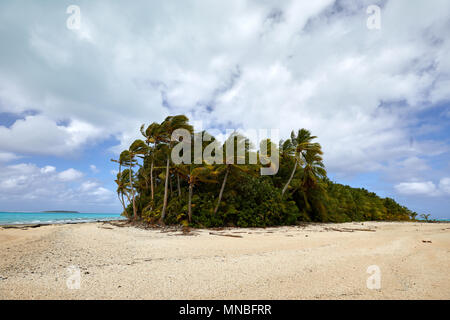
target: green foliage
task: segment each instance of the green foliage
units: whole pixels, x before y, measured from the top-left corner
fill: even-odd
[[[400,205],[391,198],[380,198],[374,193],[362,188],[354,188],[335,183],[327,180],[327,192],[329,200],[326,203],[327,211],[329,215],[329,221],[335,222],[358,221],[363,221],[372,220],[379,221],[383,220],[392,221],[404,221],[414,219],[417,214],[405,207]]]
[[[167,160],[175,143],[170,138],[173,131],[178,128],[183,128],[191,132],[191,145],[196,138],[186,116],[169,116],[160,124],[154,122],[145,129],[144,125],[140,128],[145,140],[137,140],[114,161],[119,164],[119,173],[116,178],[118,197],[124,208],[123,215],[129,218],[137,218],[150,224],[161,222],[168,224],[190,225],[196,227],[221,227],[225,226],[256,227],[291,225],[309,221],[324,222],[337,222],[379,220],[399,221],[404,220],[414,220],[418,214],[388,198],[384,199],[369,191],[332,182],[326,176],[320,144],[312,141],[317,138],[307,130],[302,129],[292,133],[291,138],[279,143],[280,160],[278,174],[271,176],[260,176],[260,165],[237,165],[236,149],[234,155],[235,164],[174,164]],[[245,142],[245,157],[247,164],[251,151],[251,145]],[[245,137],[233,135],[229,139],[244,141]],[[218,146],[222,148],[224,160],[228,156],[224,146]],[[276,150],[278,145],[271,143],[270,150]],[[202,145],[203,150],[208,146],[209,142]],[[429,216],[421,215],[426,221]],[[263,156],[257,153],[258,158]]]

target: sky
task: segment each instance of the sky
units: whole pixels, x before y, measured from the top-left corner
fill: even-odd
[[[0,3],[0,211],[23,211],[65,209],[86,212],[120,212],[114,182],[117,167],[111,161],[136,138],[140,138],[139,127],[175,114],[185,114],[193,121],[202,121],[205,128],[279,129],[281,138],[287,138],[292,129],[308,128],[323,146],[326,167],[332,180],[373,191],[383,197],[391,197],[418,213],[429,213],[435,218],[450,218],[450,2],[446,0],[416,1],[406,0],[362,1],[328,0],[306,1],[231,0],[223,1],[34,1],[6,0]],[[76,12],[69,10],[71,5],[78,6],[80,20],[74,19]],[[372,5],[379,7],[379,16],[367,8]]]

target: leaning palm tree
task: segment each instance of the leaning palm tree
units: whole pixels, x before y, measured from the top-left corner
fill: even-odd
[[[124,212],[126,212],[126,208],[124,199],[124,195],[126,195],[129,200],[127,185],[128,185],[128,173],[124,171],[118,173],[115,181],[117,185],[117,193],[119,200],[121,203],[123,207]]]
[[[130,186],[132,195],[133,207],[133,219],[136,220],[137,218],[137,213],[135,199],[135,191],[133,186],[132,171],[132,167],[138,162],[135,158],[136,155],[143,155],[147,154],[148,150],[147,151],[147,146],[144,141],[138,139],[133,142],[129,148],[128,152],[129,160],[129,174]]]
[[[234,143],[234,150],[233,155],[227,155],[226,150],[225,144],[222,146],[226,160],[224,164],[218,165],[216,167],[216,172],[219,173],[224,171],[225,173],[219,193],[218,200],[216,206],[214,210],[215,215],[218,211],[223,195],[228,176],[233,168],[237,169],[246,173],[250,170],[248,165],[241,164],[237,164],[239,158],[243,156],[237,156],[237,146],[243,143],[245,147],[244,160],[248,153],[250,148],[247,138],[237,133],[234,133],[228,138],[226,143]]]
[[[132,172],[131,167],[134,166],[136,161],[131,158],[129,150],[124,150],[120,155],[118,160],[111,159],[111,161],[119,163],[119,171],[116,182],[118,185],[117,194],[121,193],[122,197],[122,202],[125,212],[126,210],[125,203],[123,199],[123,193],[127,196],[130,204],[131,202],[129,195],[133,191],[132,181]],[[121,168],[128,166],[130,169],[125,169],[122,173]],[[126,174],[129,177],[125,177]]]
[[[164,223],[164,221],[166,214],[168,193],[169,175],[169,171],[171,151],[173,146],[172,135],[175,130],[179,129],[183,129],[188,130],[191,134],[193,131],[193,127],[188,124],[189,119],[183,115],[178,115],[176,116],[170,116],[165,119],[161,125],[160,130],[161,137],[163,137],[163,141],[168,145],[166,157],[166,169],[165,180],[164,193],[163,208],[161,214],[160,223]]]
[[[305,165],[303,169],[302,185],[305,189],[309,189],[313,188],[318,185],[319,179],[325,179],[327,174],[323,160],[320,154],[316,151],[312,150],[308,150],[305,154]]]
[[[155,155],[157,151],[158,144],[162,142],[164,137],[161,130],[161,125],[155,122],[154,122],[145,129],[143,124],[140,129],[142,135],[146,138],[145,141],[148,147],[148,152],[147,157],[150,158],[151,163],[150,172],[150,177],[151,197],[154,201],[154,193],[153,172],[155,159]],[[153,144],[152,148],[149,144]]]
[[[214,179],[214,174],[213,166],[207,165],[202,166],[191,164],[189,167],[189,172],[185,172],[188,179],[189,190],[188,203],[188,221],[191,222],[192,218],[192,203],[193,189],[197,184],[201,182],[206,183],[217,183],[217,180]]]
[[[292,130],[290,141],[287,141],[282,144],[282,152],[289,154],[293,158],[294,162],[294,166],[290,176],[282,191],[282,196],[286,192],[293,178],[298,166],[302,166],[304,163],[305,153],[308,151],[312,151],[320,155],[323,154],[320,144],[311,142],[314,139],[318,137],[314,136],[311,136],[311,132],[305,129],[300,129],[296,136]]]
[[[306,152],[304,157],[305,165],[302,170],[300,179],[296,180],[296,185],[294,188],[301,191],[305,205],[308,210],[311,208],[310,203],[313,202],[315,208],[320,211],[323,206],[322,203],[328,201],[326,186],[324,179],[326,179],[326,172],[322,157],[315,151],[310,150]]]
[[[126,159],[129,155],[127,154],[122,153],[117,160],[115,159],[111,159],[111,161],[119,164],[119,168],[117,176],[117,178],[115,181],[118,186],[117,191],[118,197],[123,207],[124,211],[126,211],[125,200],[124,202],[123,196],[125,193],[126,185],[124,184],[124,180],[125,180],[122,173],[122,166],[126,165]]]

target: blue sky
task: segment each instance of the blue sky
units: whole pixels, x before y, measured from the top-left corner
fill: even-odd
[[[450,4],[447,0],[417,1],[396,0],[378,1],[320,0],[316,1],[250,1],[232,0],[207,4],[203,1],[116,1],[112,2],[74,1],[1,1],[0,6],[0,39],[2,43],[0,64],[0,210],[39,210],[62,209],[90,212],[120,212],[120,204],[115,194],[114,173],[117,168],[110,160],[139,136],[139,125],[163,120],[169,114],[185,113],[193,121],[202,121],[205,128],[228,129],[279,129],[281,137],[287,137],[292,129],[306,128],[319,137],[330,178],[338,182],[368,189],[382,196],[389,196],[419,213],[430,213],[437,218],[450,217],[450,58]],[[380,29],[367,28],[368,6],[374,4],[380,8]],[[67,21],[73,15],[66,12],[69,5],[77,5],[81,12],[79,28],[68,28]]]

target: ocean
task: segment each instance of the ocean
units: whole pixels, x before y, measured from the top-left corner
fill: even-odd
[[[53,213],[41,212],[0,212],[0,225],[32,224],[46,224],[69,223],[94,222],[95,221],[121,220],[126,218],[117,213],[73,213],[57,212]]]

